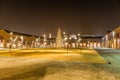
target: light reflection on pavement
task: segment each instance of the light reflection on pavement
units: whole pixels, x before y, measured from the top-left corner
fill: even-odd
[[[9,52],[9,50],[0,51],[0,56],[4,56],[15,57],[19,57],[34,58],[40,58],[44,59],[59,60],[71,61],[84,62],[89,62],[102,63],[106,63],[106,62],[95,50],[91,49],[84,50],[83,48],[83,50],[77,49],[69,49],[68,51],[65,49],[29,49],[31,50],[27,49],[22,49],[24,50],[15,49],[17,50],[12,50],[12,52]]]

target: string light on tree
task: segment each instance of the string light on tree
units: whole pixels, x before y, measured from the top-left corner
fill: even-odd
[[[62,35],[61,30],[62,29],[58,28],[58,31],[56,39],[56,48],[61,48],[62,46]]]

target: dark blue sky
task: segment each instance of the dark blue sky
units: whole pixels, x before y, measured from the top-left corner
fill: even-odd
[[[88,34],[103,35],[108,31],[112,30],[116,27],[120,25],[120,1],[118,0],[0,0],[0,28],[2,28],[14,31],[25,33],[38,35],[42,35],[44,33],[50,33],[50,32],[56,36],[57,30],[58,26],[59,27],[64,31],[68,33],[75,33]]]

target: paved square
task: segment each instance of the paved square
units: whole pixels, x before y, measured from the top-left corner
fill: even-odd
[[[120,78],[120,53],[119,55],[120,51],[119,50],[107,49],[95,49],[97,50],[89,49],[81,49],[83,50],[77,49],[70,49],[69,48],[68,53],[66,49],[28,49],[30,50],[26,49],[23,50],[15,49],[11,51],[13,52],[9,52],[9,50],[0,50],[0,80],[84,80],[119,80]],[[104,58],[107,62],[111,62],[111,64],[103,64],[104,62]],[[78,57],[78,58],[75,57],[79,56]],[[94,57],[95,55],[96,57],[96,58]]]
[[[20,49],[14,50],[16,49],[12,50],[10,53],[9,50],[0,51],[0,56],[4,56],[15,57],[19,57],[34,58],[43,58],[52,60],[56,60],[60,61],[58,60],[62,61],[60,60],[64,61],[62,60],[67,61],[72,61],[83,62],[87,62],[102,63],[106,63],[106,62],[95,50],[91,49],[26,49],[18,50]]]

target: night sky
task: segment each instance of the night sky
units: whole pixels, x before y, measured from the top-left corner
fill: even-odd
[[[120,24],[120,1],[118,0],[0,0],[0,28],[2,28],[14,31],[19,32],[36,35],[43,35],[45,32],[45,34],[52,33],[52,35],[56,36],[58,26],[59,27],[60,27],[62,31],[63,31],[69,34],[73,33],[88,34],[92,34],[102,36],[108,31],[110,31],[119,26]]]

